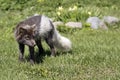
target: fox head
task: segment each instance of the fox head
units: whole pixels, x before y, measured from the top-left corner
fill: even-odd
[[[15,34],[16,40],[20,43],[33,47],[36,45],[34,37],[35,37],[35,24],[31,26],[29,25],[21,24],[23,25],[19,25],[16,27]]]

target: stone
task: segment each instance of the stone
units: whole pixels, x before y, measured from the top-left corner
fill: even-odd
[[[98,29],[99,27],[100,22],[101,22],[99,18],[97,17],[89,17],[86,22],[87,23],[88,23],[92,26],[89,26],[93,29]]]
[[[112,16],[104,16],[103,21],[109,25],[114,25],[119,22],[120,22],[120,19],[117,18]]]
[[[53,22],[53,25],[56,27],[64,25],[64,23],[60,21],[55,21],[57,22]]]
[[[97,17],[89,17],[86,22],[87,23],[91,25],[89,26],[93,29],[100,29],[98,28],[102,29],[107,30],[108,28],[104,22],[105,21],[101,20]]]
[[[80,22],[68,22],[64,25],[71,28],[82,28],[82,23]]]
[[[99,24],[99,27],[102,29],[107,30],[108,29],[107,25],[103,22],[105,21],[101,21]]]

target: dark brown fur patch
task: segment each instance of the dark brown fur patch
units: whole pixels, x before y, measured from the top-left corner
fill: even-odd
[[[35,25],[37,29],[38,28],[40,27],[41,16],[39,15],[37,16],[33,16],[25,20],[20,22],[16,27],[15,30],[15,34],[16,40],[17,40],[27,33],[30,35],[34,35],[34,33],[35,29],[31,28],[24,29],[24,26],[28,25],[28,26],[32,27],[31,26]],[[34,28],[35,28],[35,27],[34,26]]]
[[[35,16],[31,17],[19,23],[19,25],[23,24],[32,26],[32,25],[36,24],[34,25],[39,26],[41,21],[41,16]]]

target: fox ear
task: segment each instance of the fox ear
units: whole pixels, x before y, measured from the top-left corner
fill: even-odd
[[[34,24],[30,27],[33,29],[35,29],[36,25]]]
[[[16,37],[17,41],[24,33],[25,35],[26,30],[22,28],[18,28],[15,32]]]
[[[35,26],[36,28],[36,24],[33,24],[31,27],[31,28],[34,32],[36,30]]]

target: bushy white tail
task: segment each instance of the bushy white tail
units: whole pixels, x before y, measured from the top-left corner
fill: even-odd
[[[63,36],[60,35],[56,29],[55,30],[53,35],[53,39],[54,45],[55,47],[62,50],[67,51],[71,50],[72,47],[70,46],[72,45],[71,41],[67,38]]]

